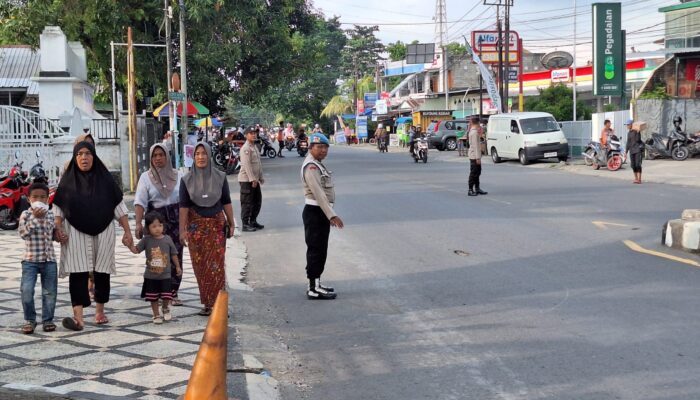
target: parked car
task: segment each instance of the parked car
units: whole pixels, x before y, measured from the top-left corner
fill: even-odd
[[[464,119],[453,119],[455,120],[438,121],[434,121],[430,123],[426,131],[429,147],[437,149],[440,151],[448,150],[453,151],[457,149],[457,128],[461,127],[464,133],[468,132],[469,121]]]
[[[533,160],[551,158],[555,158],[565,162],[569,156],[568,142],[563,133],[560,125],[551,114],[540,112],[519,112],[493,115],[489,118],[487,141],[487,145],[494,163],[499,163],[503,158],[517,159],[525,166]]]

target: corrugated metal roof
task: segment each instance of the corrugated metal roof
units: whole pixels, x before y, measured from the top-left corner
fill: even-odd
[[[38,95],[39,91],[38,82],[30,80],[33,77],[39,75],[40,69],[40,53],[29,47],[23,46],[0,46],[0,88],[27,88],[27,95]]]

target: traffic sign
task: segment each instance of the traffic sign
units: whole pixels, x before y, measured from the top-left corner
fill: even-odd
[[[168,95],[168,99],[172,101],[183,101],[185,100],[185,96],[184,93],[180,92],[169,92]]]
[[[511,81],[518,81],[518,71],[517,67],[515,68],[511,68],[509,71],[508,76],[508,80]]]

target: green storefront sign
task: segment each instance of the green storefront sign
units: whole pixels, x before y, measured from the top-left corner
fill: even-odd
[[[621,3],[593,3],[592,7],[593,27],[593,95],[598,96],[622,96],[624,88],[624,66],[625,52],[621,27]]]

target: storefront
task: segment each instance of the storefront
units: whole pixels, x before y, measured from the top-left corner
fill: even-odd
[[[425,131],[430,123],[430,122],[434,121],[445,120],[449,120],[453,119],[452,110],[426,110],[424,111],[419,111],[413,112],[413,124],[417,127],[421,127],[421,131]]]

